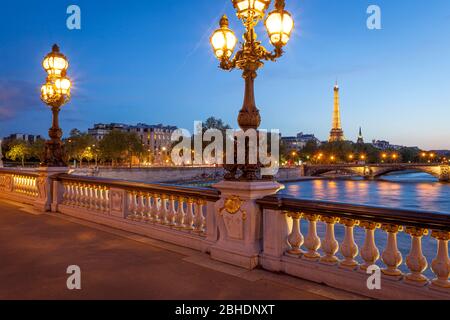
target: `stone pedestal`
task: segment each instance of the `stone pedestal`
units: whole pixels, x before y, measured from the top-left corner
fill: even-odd
[[[262,249],[262,213],[255,201],[266,196],[277,193],[283,186],[277,182],[271,181],[241,182],[227,181],[223,181],[213,186],[217,189],[221,191],[221,199],[215,205],[215,211],[219,233],[219,238],[215,245],[211,246],[211,258],[223,262],[235,265],[249,269],[255,268],[258,264],[259,255]]]
[[[53,184],[52,177],[59,174],[68,173],[70,168],[64,167],[41,167],[36,170],[39,175],[36,182],[38,190],[38,198],[35,202],[34,205],[35,208],[41,211],[51,211],[52,201],[52,192]]]

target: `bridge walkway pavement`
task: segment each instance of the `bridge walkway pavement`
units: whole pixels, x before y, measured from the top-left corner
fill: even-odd
[[[192,300],[203,299],[221,300],[236,299],[260,299],[264,300],[293,299],[362,299],[363,297],[292,277],[259,270],[250,271],[213,261],[205,254],[103,226],[57,214],[36,212],[33,208],[0,199],[0,299],[61,299],[65,300],[88,299],[188,299]],[[67,277],[66,270],[69,265],[78,265],[81,269],[81,290],[68,290],[66,285]]]

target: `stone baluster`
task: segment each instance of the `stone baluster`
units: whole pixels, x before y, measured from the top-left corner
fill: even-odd
[[[438,245],[437,254],[436,258],[432,262],[432,269],[437,278],[432,280],[432,288],[441,288],[450,289],[450,283],[449,279],[450,275],[450,262],[448,248],[448,243],[450,239],[450,232],[446,231],[432,231],[432,237],[436,239]]]
[[[351,219],[342,218],[340,221],[345,227],[345,233],[343,242],[341,246],[341,252],[344,257],[344,260],[340,262],[340,266],[347,269],[356,269],[359,263],[355,259],[359,252],[358,247],[354,239],[354,227],[359,225],[359,221]]]
[[[85,185],[83,186],[84,190],[84,207],[88,209],[89,209],[90,205],[90,189],[89,185]]]
[[[194,200],[193,198],[189,198],[188,200],[187,198],[187,211],[184,227],[187,230],[194,230]]]
[[[62,196],[63,201],[62,204],[66,205],[68,204],[69,194],[69,185],[67,183],[63,183],[63,198]]]
[[[33,185],[32,187],[33,180],[30,178],[28,178],[26,182],[27,195],[28,193],[31,197],[33,194]]]
[[[152,196],[150,193],[146,193],[148,194],[145,194],[145,203],[144,218],[145,222],[150,222],[152,219],[152,204],[151,199],[152,201]]]
[[[30,178],[29,181],[29,191],[32,196],[36,195],[35,194],[35,191],[34,186],[35,180],[32,178]]]
[[[83,187],[80,183],[78,184],[77,185],[77,207],[83,207]]]
[[[104,196],[105,206],[105,210],[108,211],[109,211],[111,206],[110,199],[110,189],[106,187],[104,187],[104,192],[105,198]]]
[[[28,182],[28,190],[30,191],[28,191],[31,196],[34,196],[35,195],[34,184],[34,179],[30,178]]]
[[[144,202],[144,194],[141,192],[137,192],[136,198],[137,204],[137,208],[136,219],[140,221],[144,220],[145,203]]]
[[[205,229],[205,219],[203,211],[204,206],[207,202],[201,199],[197,199],[196,204],[195,220],[194,225],[194,231],[197,233],[203,233]]]
[[[101,186],[101,193],[102,207],[102,211],[106,213],[107,212],[109,211],[110,203],[109,194],[109,190],[108,188],[103,186],[102,188]]]
[[[78,184],[77,187],[78,191],[77,204],[78,207],[83,207],[83,188],[82,184]]]
[[[107,211],[106,196],[106,192],[107,188],[102,186],[99,186],[97,191],[98,201],[98,209],[100,212],[104,212]]]
[[[78,207],[80,203],[80,187],[78,183],[73,183],[73,188],[74,192],[72,206],[74,207]]]
[[[300,225],[300,221],[302,217],[303,214],[299,212],[289,212],[287,216],[292,218],[292,229],[287,239],[289,245],[290,245],[291,249],[287,250],[288,254],[299,256],[304,253],[302,249],[301,251],[301,246],[302,246],[304,242],[304,238],[301,232]]]
[[[359,267],[365,272],[370,266],[374,265],[378,260],[380,256],[380,253],[376,245],[375,240],[375,230],[381,226],[377,223],[366,221],[362,221],[360,224],[361,227],[365,229],[365,240],[363,245],[361,249],[361,256],[364,260],[364,264]]]
[[[411,272],[406,275],[406,281],[421,286],[428,285],[428,278],[422,273],[428,268],[428,263],[422,252],[422,237],[428,235],[428,230],[426,229],[411,227],[407,227],[406,231],[411,237],[411,250],[409,254],[406,258],[406,263],[408,267]]]
[[[21,185],[23,193],[28,194],[28,187],[27,189],[28,179],[26,177],[22,177]]]
[[[31,184],[31,178],[25,177],[24,182],[24,186],[25,194],[29,195],[30,196],[32,195]]]
[[[185,219],[184,204],[186,201],[186,199],[185,198],[180,196],[179,198],[178,196],[178,204],[175,221],[177,228],[183,229],[185,226]]]
[[[91,209],[95,209],[95,203],[94,190],[94,186],[92,185],[87,185],[88,197],[88,208]]]
[[[89,209],[91,208],[91,199],[92,201],[91,192],[91,186],[89,185],[85,185],[86,202],[86,208]]]
[[[71,205],[72,193],[72,187],[70,183],[68,182],[67,181],[64,185],[65,194],[64,197],[64,205]]]
[[[76,205],[78,207],[82,207],[83,202],[82,185],[79,183],[78,182],[76,186],[77,190]]]
[[[174,195],[170,195],[169,198],[169,206],[168,221],[168,225],[173,227],[174,226],[175,226],[176,208],[176,204],[175,202],[176,198]]]
[[[159,210],[160,210],[159,199],[159,195],[155,193],[152,197],[152,202],[151,218],[152,222],[157,223],[161,222],[160,221]]]
[[[22,177],[21,179],[21,183],[22,193],[27,194],[28,194],[27,183],[28,183],[28,179],[26,177]]]
[[[76,189],[75,185],[71,182],[69,182],[68,185],[69,194],[68,199],[68,205],[73,206],[75,205],[76,199]]]
[[[97,191],[97,210],[101,212],[107,211],[105,209],[104,196],[104,192],[105,188],[102,186],[98,186]]]
[[[403,260],[402,256],[398,249],[397,240],[397,236],[398,232],[403,231],[403,227],[396,225],[384,224],[386,225],[382,225],[382,229],[387,233],[387,241],[385,249],[382,254],[382,260],[386,266],[386,268],[382,270],[383,274],[393,279],[398,280],[402,278],[402,272],[398,268],[401,264]]]
[[[96,187],[95,185],[91,185],[89,186],[90,192],[90,209],[95,210],[96,210]]]
[[[96,211],[98,211],[98,191],[98,187],[97,185],[93,185],[92,188],[92,209]]]
[[[92,209],[96,211],[100,210],[99,209],[99,202],[98,187],[97,185],[93,185],[92,188]]]
[[[32,195],[31,184],[30,186],[31,180],[30,178],[26,178],[25,183],[25,191],[27,195]]]
[[[100,186],[96,186],[95,189],[95,196],[96,200],[95,202],[96,206],[96,210],[101,212],[102,211],[101,204],[102,206],[101,191],[102,187]]]
[[[163,194],[162,196],[161,194],[161,199],[160,218],[160,223],[164,225],[167,225],[168,223],[168,217],[169,211],[167,204],[168,206],[168,196]]]
[[[128,214],[127,218],[132,220],[135,219],[137,212],[136,196],[136,192],[134,191],[130,191],[132,192],[128,192],[129,201],[128,202]]]
[[[325,254],[320,260],[321,263],[332,265],[336,265],[340,260],[335,256],[339,249],[339,244],[335,237],[335,224],[339,222],[339,218],[333,217],[322,216],[321,219],[326,225],[326,230],[325,237],[322,243],[322,249]]]
[[[321,245],[321,241],[317,233],[317,222],[321,216],[314,214],[306,214],[305,217],[309,223],[308,229],[308,233],[305,239],[304,245],[308,249],[302,257],[308,260],[316,261],[320,259],[320,255],[318,251]]]
[[[84,183],[83,188],[83,207],[85,208],[89,208],[89,189],[88,185],[85,185]]]
[[[87,206],[88,201],[87,192],[87,188],[85,184],[82,184],[81,187],[81,206],[84,208],[88,207]]]

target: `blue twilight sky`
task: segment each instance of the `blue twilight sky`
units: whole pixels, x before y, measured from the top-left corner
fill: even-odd
[[[242,29],[229,0],[130,0],[126,1],[86,0],[30,0],[26,1],[1,1],[0,10],[0,136],[18,132],[45,134],[50,123],[50,113],[39,100],[39,88],[46,77],[40,63],[55,41],[70,60],[69,76],[74,80],[73,100],[62,110],[61,123],[66,133],[73,128],[86,129],[95,122],[160,123],[175,125],[192,130],[194,120],[201,120],[213,115],[235,126],[237,113],[242,103],[243,84],[238,71],[230,73],[220,71],[210,49],[209,38],[223,12],[229,15],[232,27],[240,38]],[[287,136],[301,131],[314,134],[325,140],[330,129],[333,97],[332,88],[337,77],[340,83],[343,125],[347,138],[355,140],[360,125],[366,139],[386,139],[396,144],[415,145],[431,149],[450,148],[450,0],[286,0],[287,9],[292,13],[296,22],[296,29],[283,58],[278,63],[267,63],[260,73],[256,83],[257,102],[263,117],[262,128],[278,128]],[[82,30],[69,31],[66,26],[66,9],[71,4],[80,5],[82,15]],[[382,12],[382,30],[369,31],[366,26],[367,8],[371,4],[380,5]],[[260,26],[259,37],[267,44],[266,34]]]

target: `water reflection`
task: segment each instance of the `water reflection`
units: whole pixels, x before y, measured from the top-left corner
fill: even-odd
[[[318,180],[304,181],[286,184],[286,188],[281,193],[291,195],[300,198],[332,201],[400,208],[443,212],[450,213],[450,184],[440,183],[434,178],[426,174],[418,173],[410,173],[412,174],[392,175],[386,177],[382,180],[368,181],[360,179],[352,180]]]

